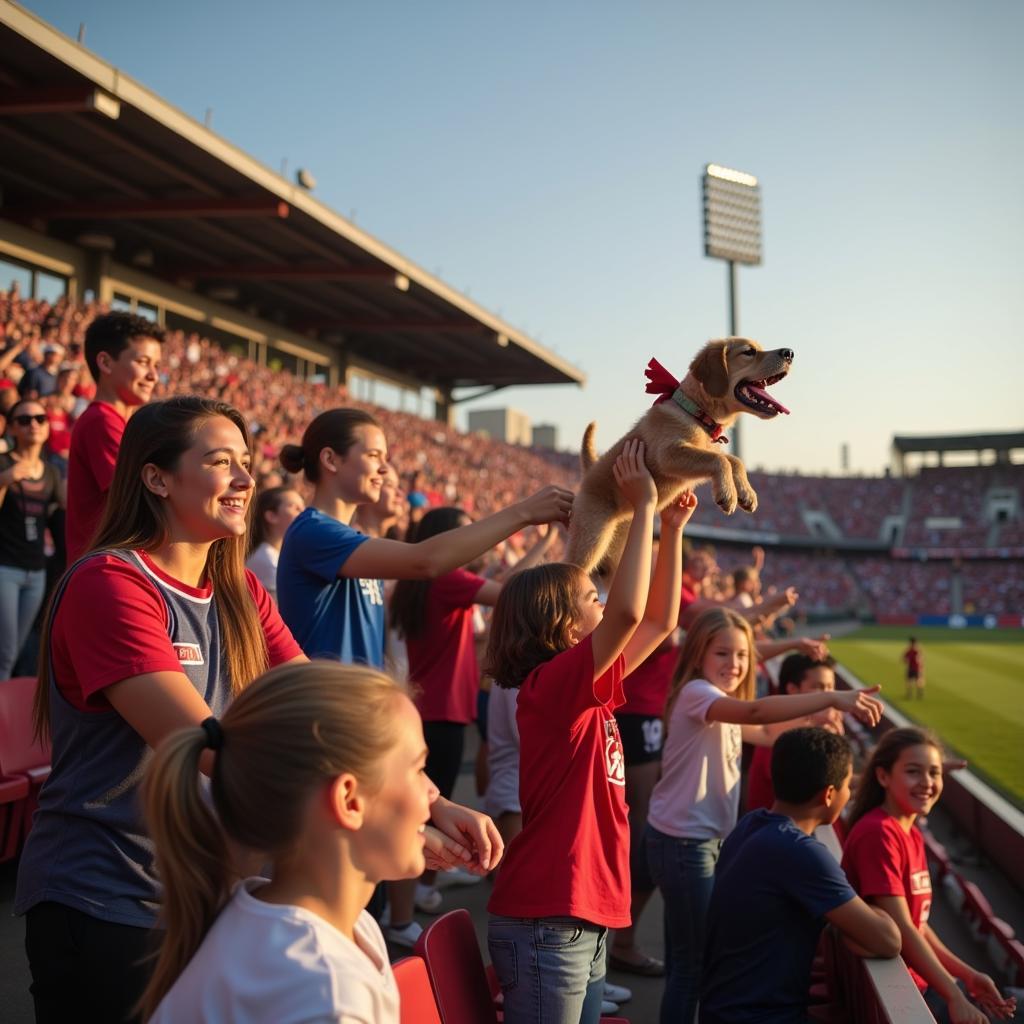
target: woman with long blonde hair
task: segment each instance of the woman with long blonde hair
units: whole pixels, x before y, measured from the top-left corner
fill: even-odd
[[[753,633],[747,621],[730,608],[705,610],[688,629],[666,703],[662,775],[651,796],[644,841],[651,875],[664,897],[666,921],[666,985],[661,1007],[661,1024],[692,1024],[696,1010],[705,935],[705,924],[715,865],[723,842],[738,820],[741,742],[769,746],[774,737],[764,726],[812,715],[829,707],[852,713],[873,726],[880,718],[882,704],[871,695],[879,689],[773,696],[754,700],[756,658]]]
[[[138,809],[138,785],[147,759],[169,734],[217,714],[267,667],[305,658],[261,584],[244,568],[248,511],[253,490],[247,425],[239,412],[223,402],[184,396],[141,406],[126,426],[104,516],[90,547],[58,584],[43,626],[35,718],[37,732],[52,739],[52,771],[41,792],[38,811],[19,866],[15,912],[26,915],[26,944],[32,977],[37,1022],[79,1019],[128,1020],[145,984],[149,932],[155,921],[159,897],[151,841]],[[212,755],[200,765],[209,771]]]
[[[163,744],[147,770],[142,794],[164,891],[161,912],[165,935],[142,1005],[144,1020],[159,1024],[187,1021],[231,1021],[235,1024],[277,1024],[282,1021],[355,1020],[399,1024],[398,995],[380,928],[365,909],[377,881],[416,876],[424,869],[424,830],[437,790],[423,772],[427,752],[418,713],[399,685],[374,669],[316,661],[274,669],[248,687],[222,716],[180,731]],[[238,848],[261,853],[273,863],[272,880],[255,877],[234,885],[231,851]],[[209,801],[199,785],[200,762],[214,751]]]

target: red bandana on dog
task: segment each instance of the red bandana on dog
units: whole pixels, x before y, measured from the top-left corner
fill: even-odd
[[[645,372],[647,378],[646,393],[657,395],[654,404],[669,400],[673,401],[694,418],[704,427],[713,441],[719,443],[728,443],[728,438],[722,436],[722,426],[715,421],[694,402],[682,393],[679,381],[656,360],[652,358]]]

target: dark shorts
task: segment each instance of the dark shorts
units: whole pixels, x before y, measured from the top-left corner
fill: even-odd
[[[619,713],[615,715],[622,743],[626,767],[654,762],[661,759],[664,739],[664,725],[662,717],[629,713]]]
[[[906,675],[907,681],[918,681],[920,677],[920,672],[915,670],[908,670]]]

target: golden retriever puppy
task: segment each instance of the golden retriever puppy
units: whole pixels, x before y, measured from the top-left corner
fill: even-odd
[[[658,487],[659,510],[675,500],[684,489],[692,489],[699,483],[711,480],[714,500],[725,513],[732,514],[738,505],[750,514],[757,508],[757,498],[740,459],[724,451],[723,429],[730,427],[740,413],[749,413],[764,420],[789,411],[767,393],[767,388],[788,375],[794,355],[790,349],[764,350],[754,341],[737,337],[709,342],[694,359],[681,383],[653,359],[646,370],[648,392],[659,394],[654,404],[624,437],[598,459],[594,443],[596,424],[591,422],[584,433],[581,456],[584,474],[572,513],[566,559],[591,573],[605,557],[616,565],[631,511],[619,494],[611,469],[627,438],[639,438],[645,443],[647,464]]]

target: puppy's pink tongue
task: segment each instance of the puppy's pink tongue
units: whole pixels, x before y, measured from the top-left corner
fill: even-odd
[[[784,414],[790,414],[790,410],[773,398],[767,391],[752,384],[747,385],[748,390],[755,394],[762,400],[772,405],[780,412]]]

